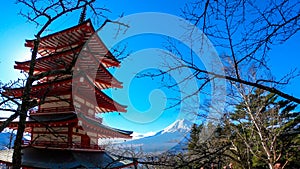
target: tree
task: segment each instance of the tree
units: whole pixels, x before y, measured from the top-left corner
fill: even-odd
[[[229,151],[234,159],[240,159],[236,161],[244,168],[262,167],[273,168],[273,164],[277,161],[281,161],[283,165],[283,168],[289,164],[297,154],[297,148],[299,145],[299,135],[300,131],[299,128],[300,112],[293,112],[297,105],[292,103],[291,101],[283,100],[279,100],[277,95],[265,92],[259,89],[257,89],[245,96],[244,101],[237,105],[235,111],[229,114],[227,123],[230,127],[233,133],[233,136],[231,141],[233,148]]]
[[[207,140],[203,140],[205,133],[205,129],[209,129],[212,124],[206,125],[193,126],[189,143],[189,157],[187,161],[194,167],[198,167],[207,165],[211,163],[226,164],[232,163],[237,167],[246,169],[257,168],[266,168],[273,169],[276,162],[280,162],[283,168],[299,168],[299,162],[294,158],[300,155],[298,151],[300,143],[299,135],[300,133],[299,123],[300,117],[300,112],[295,111],[297,104],[293,104],[291,101],[279,99],[277,95],[257,89],[245,96],[244,100],[240,104],[236,105],[234,110],[226,115],[223,122],[217,128],[213,135]]]
[[[189,21],[202,31],[212,43],[220,55],[224,68],[225,74],[205,70],[197,61],[197,57],[193,52],[189,52],[179,47],[180,43],[176,41],[169,41],[165,48],[184,64],[179,64],[169,65],[170,68],[164,72],[157,72],[146,75],[152,77],[163,76],[173,71],[184,68],[188,68],[192,71],[194,76],[202,85],[198,92],[202,91],[204,87],[214,80],[221,79],[226,79],[229,83],[243,84],[254,87],[274,93],[281,97],[295,102],[300,104],[300,98],[284,92],[280,88],[288,83],[300,73],[296,70],[291,70],[291,72],[282,78],[274,77],[268,66],[268,59],[270,50],[276,45],[280,45],[288,40],[300,30],[299,20],[300,16],[299,12],[300,5],[300,1],[292,1],[285,0],[281,2],[271,0],[264,3],[259,3],[254,0],[215,1],[205,0],[207,1],[198,1],[196,0],[186,4],[182,10],[182,17]],[[190,34],[182,35],[192,40],[190,48],[198,51],[202,49],[193,49],[193,44],[200,43],[199,39],[193,39],[192,34],[195,28],[191,28]],[[249,70],[257,74],[256,79],[252,79],[248,76]],[[175,84],[168,84],[167,86],[171,87]],[[169,54],[168,57],[173,57]],[[189,79],[189,76],[184,79]]]
[[[220,76],[212,72],[201,71],[198,66],[192,65],[201,73],[206,73],[219,78],[224,78],[230,81],[244,84],[269,91],[289,100],[299,103],[299,98],[294,97],[279,90],[276,87],[281,84],[287,84],[291,78],[298,73],[293,69],[290,74],[284,79],[277,81],[272,77],[262,77],[254,81],[247,77],[247,68],[253,67],[262,69],[269,71],[267,60],[268,53],[274,45],[278,45],[285,42],[292,36],[298,32],[299,28],[299,22],[300,17],[299,13],[300,1],[295,1],[291,2],[286,0],[279,2],[271,0],[263,4],[258,3],[254,0],[232,1],[207,1],[203,2],[197,1],[186,5],[183,11],[183,16],[188,20],[199,26],[217,48],[219,48],[223,58],[229,60],[225,65],[226,76]]]
[[[219,125],[217,126],[215,131],[214,131],[213,135],[209,136],[210,132],[206,132],[215,124],[209,123],[207,124],[202,124],[198,126],[195,125],[191,130],[191,136],[189,140],[188,147],[188,163],[194,168],[198,168],[206,166],[207,167],[211,167],[211,165],[217,166],[221,167],[222,164],[224,164],[228,163],[227,157],[224,156],[224,152],[229,149],[230,145],[231,145],[230,140],[230,130],[223,125]],[[204,138],[209,138],[205,140]]]
[[[18,0],[17,4],[24,6],[28,11],[21,11],[20,15],[26,18],[30,22],[36,24],[39,30],[35,36],[34,46],[32,52],[30,66],[27,76],[25,80],[19,80],[6,85],[1,84],[1,97],[2,99],[0,104],[1,108],[0,110],[14,112],[1,126],[0,131],[7,127],[10,122],[18,117],[19,117],[18,127],[17,134],[14,145],[13,162],[13,168],[20,168],[21,164],[21,149],[22,139],[25,128],[25,124],[28,110],[40,104],[36,100],[31,98],[31,92],[32,84],[38,80],[48,75],[69,74],[71,73],[71,66],[63,70],[55,70],[43,73],[38,74],[34,74],[36,60],[41,36],[50,25],[55,21],[67,14],[77,10],[84,9],[85,11],[88,6],[92,10],[94,14],[98,16],[102,16],[102,12],[108,10],[104,8],[97,8],[93,6],[94,0],[80,0],[72,2],[63,0],[51,1],[22,0]],[[9,91],[12,87],[17,85],[20,85],[24,87],[23,93],[21,98],[17,98],[8,96],[4,91]],[[85,18],[83,14],[81,18]],[[74,57],[74,62],[76,59]]]

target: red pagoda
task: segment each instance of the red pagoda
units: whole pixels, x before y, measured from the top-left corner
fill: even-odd
[[[122,84],[106,69],[110,67],[117,67],[121,64],[111,53],[102,42],[98,35],[94,35],[95,31],[90,20],[87,20],[73,27],[45,36],[40,39],[40,44],[38,50],[39,56],[36,61],[35,70],[34,74],[36,75],[50,71],[70,69],[72,73],[66,74],[50,74],[41,79],[32,87],[31,94],[31,98],[37,100],[40,104],[36,109],[29,112],[28,118],[26,124],[26,130],[31,133],[31,140],[23,144],[22,155],[22,164],[23,168],[121,168],[133,165],[131,160],[121,160],[117,157],[106,153],[103,147],[99,146],[98,140],[102,138],[119,138],[130,139],[132,132],[113,128],[103,125],[98,113],[115,112],[126,112],[126,107],[118,103],[104,93],[102,90],[110,88],[121,88]],[[30,61],[16,62],[14,68],[27,72],[29,71]],[[23,88],[16,88],[6,92],[11,96],[18,97],[22,95]],[[33,49],[34,45],[34,40],[26,40],[25,46]],[[17,122],[12,122],[9,127],[12,128],[17,128]],[[80,70],[89,71],[89,74],[80,73]],[[9,165],[10,161],[1,161]],[[74,65],[75,61],[81,64]],[[92,93],[92,96],[86,93]]]

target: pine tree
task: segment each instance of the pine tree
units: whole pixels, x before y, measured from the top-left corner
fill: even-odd
[[[236,106],[236,110],[230,114],[230,119],[229,123],[234,135],[232,142],[234,148],[230,149],[230,155],[239,160],[237,160],[243,168],[251,168],[255,167],[260,168],[273,168],[273,164],[277,161],[280,161],[287,166],[291,163],[294,163],[293,157],[298,153],[296,150],[299,145],[299,119],[300,117],[299,112],[293,112],[297,106],[297,105],[289,101],[280,99],[274,94],[265,92],[261,90],[255,90],[255,92],[249,94],[243,102]]]

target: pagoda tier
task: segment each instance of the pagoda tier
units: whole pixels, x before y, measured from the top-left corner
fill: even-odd
[[[80,168],[97,169],[97,168],[101,169],[105,168],[116,169],[124,168],[124,167],[128,168],[132,168],[138,164],[128,159],[123,158],[122,157],[120,161],[120,157],[111,155],[103,151],[98,152],[84,151],[59,150],[28,147],[22,148],[22,156],[23,154],[22,163],[23,169],[31,169],[35,168],[42,169],[71,169]],[[0,153],[0,163],[8,164],[12,164],[12,158],[7,158],[7,156],[12,157],[12,151],[8,150],[2,150]]]
[[[31,114],[27,119],[26,130],[31,132],[31,140],[28,144],[35,147],[59,148],[76,149],[103,150],[103,148],[98,145],[98,139],[108,138],[119,138],[130,139],[132,132],[113,128],[101,124],[101,120],[97,122],[93,119],[89,118],[82,114],[68,113],[63,114],[45,115]],[[16,128],[18,124],[17,122],[12,122],[10,125],[11,128]]]
[[[79,109],[93,112],[92,116],[95,116],[96,112],[99,113],[111,112],[115,111],[122,112],[126,112],[126,107],[116,102],[109,97],[104,93],[88,78],[84,75],[78,77],[69,77],[64,79],[53,81],[46,83],[41,83],[33,86],[31,90],[31,98],[35,99],[42,102],[37,111],[37,113],[48,113],[57,112],[74,111],[73,101]],[[7,94],[16,97],[21,97],[23,92],[23,88],[16,88],[5,92]],[[75,91],[72,92],[73,85],[78,86]],[[97,105],[95,105],[93,99],[96,98]],[[72,84],[72,82],[81,83],[79,84]]]
[[[82,47],[82,45],[74,49],[56,53],[47,56],[41,57],[36,60],[35,70],[34,74],[36,75],[45,72],[53,70],[62,70],[74,65],[72,64],[76,63],[74,58],[78,58],[77,63],[80,63],[76,66],[82,70],[89,73],[87,74],[93,79],[95,79],[96,85],[102,89],[110,88],[113,87],[122,88],[122,83],[115,79],[107,69],[103,65],[100,61],[102,60],[96,57],[89,52],[85,51],[80,54],[79,53]],[[28,72],[30,65],[30,61],[26,61],[24,62],[16,62],[15,69],[19,69]],[[60,75],[49,76],[39,81],[42,82],[56,78]]]
[[[41,72],[49,71],[50,70],[63,69],[67,67],[67,66],[71,66],[73,60],[77,57],[79,53],[82,48],[83,44],[81,44],[81,45],[71,49],[71,50],[64,51],[50,54],[46,56],[37,58],[35,68],[35,74],[37,74]],[[23,71],[28,72],[30,65],[30,60],[23,62],[17,62],[19,61],[14,62],[16,63],[14,67],[16,69],[25,70]]]
[[[40,38],[40,42],[38,52],[42,57],[73,49],[84,44],[88,39],[89,41],[88,46],[90,51],[96,58],[101,60],[102,64],[107,67],[114,66],[119,66],[119,62],[111,53],[106,47],[102,41],[96,33],[92,25],[90,20],[86,21],[73,27]],[[26,40],[25,46],[33,49],[35,40]]]

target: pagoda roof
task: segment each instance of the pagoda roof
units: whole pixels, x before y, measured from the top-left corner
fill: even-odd
[[[133,160],[122,158],[117,157],[109,154],[103,151],[94,152],[88,151],[78,151],[68,150],[54,149],[40,148],[30,147],[26,147],[22,149],[22,167],[45,168],[54,169],[59,168],[63,168],[67,169],[74,168],[108,168],[112,169],[128,167],[134,165]],[[8,150],[2,150],[0,153],[0,157],[5,157],[0,159],[3,163],[11,164],[12,155],[12,151]],[[8,155],[11,158],[7,158]]]
[[[63,79],[48,82],[35,84],[36,85],[32,86],[31,93],[31,98],[37,98],[39,99],[43,97],[50,96],[55,96],[69,94],[72,92],[71,89],[72,81],[72,77],[68,77]],[[17,97],[21,97],[23,93],[23,87],[18,88],[8,89],[5,92],[7,95]]]
[[[76,47],[71,50],[63,51],[55,53],[53,53],[44,57],[40,57],[36,59],[35,70],[36,73],[40,73],[40,72],[58,69],[62,69],[65,68],[71,64],[74,59],[78,54],[80,51],[82,47],[82,45]],[[16,69],[23,70],[27,72],[29,71],[30,65],[31,60],[30,60],[22,62],[16,61],[15,60],[15,64],[14,68]]]
[[[123,134],[129,135],[133,133],[132,131],[122,130],[115,128],[110,127],[97,122],[89,118],[86,118],[83,113],[62,113],[60,114],[43,115],[39,115],[37,114],[29,116],[27,123],[46,122],[57,122],[71,120],[78,118],[84,119],[92,124],[93,124],[102,128],[108,129],[119,132]]]
[[[118,138],[131,138],[131,136],[130,135],[134,132],[132,131],[123,130],[115,128],[114,128],[101,124],[94,120],[90,118],[89,118],[83,114],[82,113],[79,113],[78,115],[77,113],[77,117],[85,122],[84,125],[84,127],[88,127],[91,126],[92,128],[97,127],[101,128],[102,129],[106,129],[107,131],[111,131],[115,132],[115,134],[119,133],[118,136]]]
[[[30,125],[30,123],[38,123],[36,122],[40,123],[49,122],[54,122],[69,121],[77,118],[77,115],[74,113],[56,113],[58,114],[53,114],[41,115],[35,114],[37,115],[32,114],[27,118],[26,123]]]
[[[89,78],[84,75],[80,76],[82,77],[70,77],[52,82],[36,84],[37,85],[32,86],[31,93],[31,97],[40,99],[47,96],[59,96],[68,94],[72,94],[72,92],[76,92],[78,95],[85,96],[84,100],[85,99],[89,100],[93,98],[85,98],[87,97],[92,97],[96,95],[96,100],[98,105],[94,106],[98,106],[102,113],[103,112],[110,112],[115,111],[122,112],[126,112],[126,106],[120,104],[116,102],[108,96],[95,86],[93,82],[91,82]],[[21,97],[23,92],[23,88],[15,88],[6,91],[6,94],[16,97]],[[72,79],[74,82],[74,78],[78,79],[78,83],[80,78],[84,78],[83,83],[79,84],[72,84]],[[72,85],[76,85],[78,86],[77,91],[72,91]],[[94,95],[92,96],[86,93],[93,93]]]
[[[122,87],[122,83],[120,82],[115,78],[113,76],[103,65],[101,62],[92,55],[88,55],[89,58],[84,59],[80,58],[80,63],[78,66],[83,69],[87,72],[93,77],[95,77],[95,81],[96,81],[98,86],[102,88],[106,88],[115,87],[120,88]],[[36,74],[47,71],[60,69],[64,69],[71,65],[72,64],[74,64],[74,57],[77,57],[79,52],[80,52],[82,46],[78,46],[72,50],[64,51],[53,54],[43,57],[38,58],[36,61],[35,70],[35,74]],[[15,69],[21,69],[19,70],[29,71],[31,61],[19,62],[16,61]]]
[[[49,125],[55,126],[54,123],[57,126],[66,125],[74,122],[78,123],[79,120],[84,123],[81,124],[83,128],[88,129],[86,128],[99,132],[98,134],[104,137],[111,138],[131,138],[132,131],[123,130],[115,128],[114,128],[104,125],[96,120],[90,118],[81,113],[69,112],[71,113],[60,113],[46,114],[46,115],[35,113],[37,114],[31,114],[26,120],[26,127],[33,127]],[[12,128],[17,127],[18,123],[18,120],[14,120],[9,126]]]
[[[40,40],[38,52],[42,57],[46,56],[60,52],[73,49],[74,48],[82,45],[88,41],[88,46],[90,51],[94,54],[100,57],[102,62],[106,66],[119,66],[119,62],[112,54],[107,48],[97,34],[89,18],[88,20],[80,24],[46,36],[40,38]],[[33,49],[35,39],[30,40],[26,40],[25,46]]]
[[[26,128],[38,126],[44,126],[48,123],[66,124],[71,122],[75,122],[79,121],[75,118],[77,117],[76,113],[72,112],[68,112],[70,113],[58,113],[43,115],[45,114],[32,114],[26,118]],[[9,128],[15,128],[15,126],[17,130],[19,120],[18,119],[14,119],[9,125]],[[2,120],[0,122],[1,123],[4,121]],[[60,123],[61,122],[63,123]],[[39,125],[36,125],[37,124]]]
[[[59,114],[43,115],[37,115],[39,114],[29,116],[29,117],[27,120],[27,122],[28,126],[26,127],[30,126],[30,123],[42,123],[57,122],[61,122],[63,121],[68,122],[78,118],[80,120],[82,120],[88,124],[90,124],[94,126],[94,127],[98,127],[102,129],[104,129],[115,132],[125,135],[130,135],[134,132],[130,131],[122,130],[104,125],[100,123],[99,122],[87,117],[82,113],[63,113]]]

